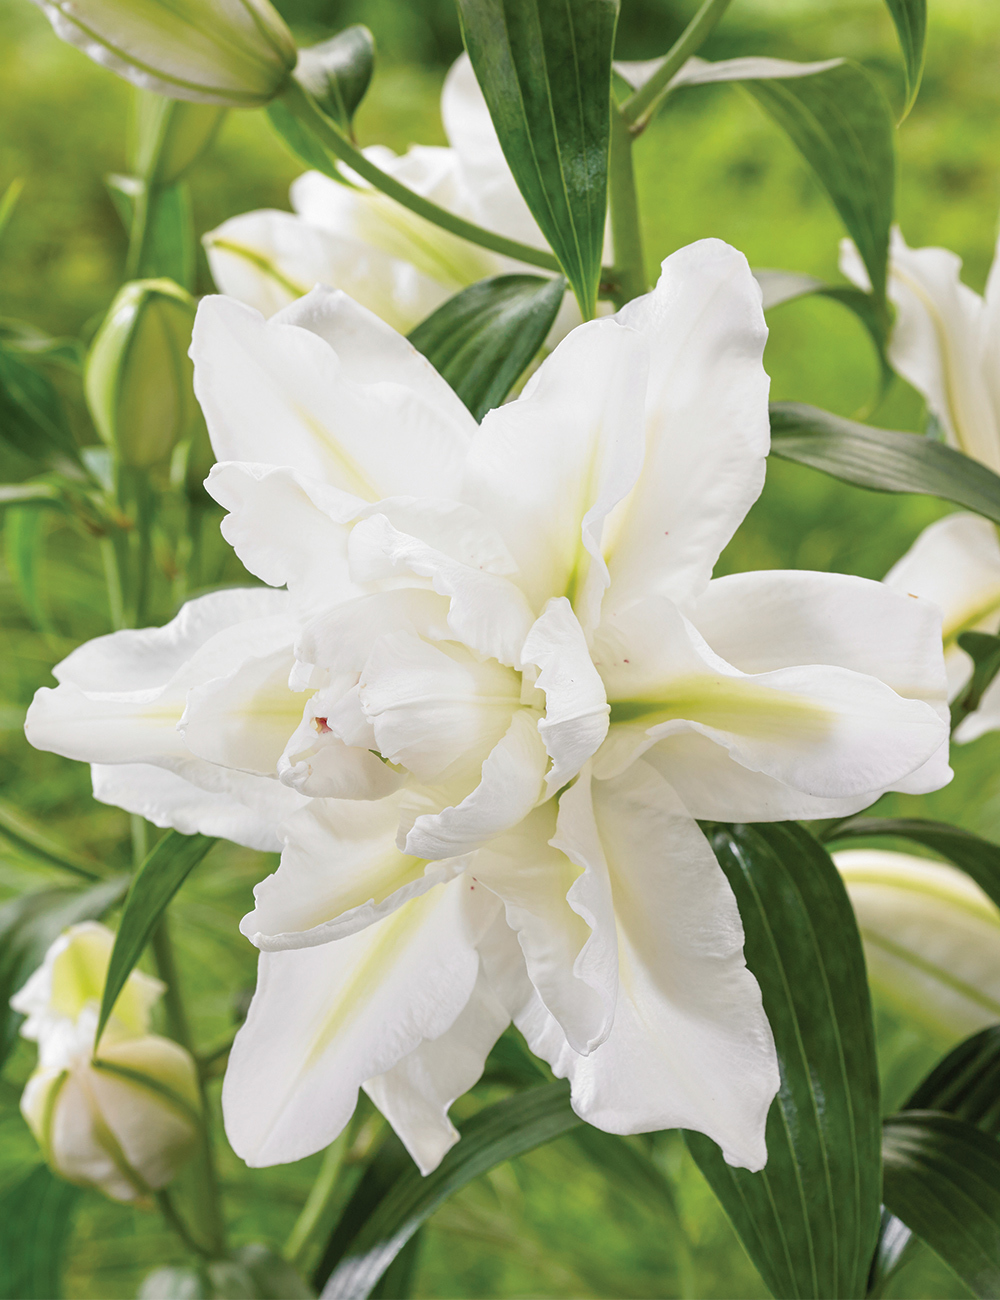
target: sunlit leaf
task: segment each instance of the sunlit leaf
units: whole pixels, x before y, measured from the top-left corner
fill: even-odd
[[[853,485],[879,491],[934,495],[1000,523],[1000,477],[983,465],[938,442],[920,435],[880,429],[854,422],[810,406],[794,403],[771,403],[771,454],[820,470]]]
[[[0,1197],[0,1300],[56,1300],[64,1294],[62,1286],[62,1269],[66,1246],[72,1227],[72,1217],[80,1192],[78,1188],[56,1177],[44,1165],[39,1165],[20,1183]]]
[[[334,180],[344,183],[344,177],[339,171],[336,157],[328,151],[312,132],[310,132],[279,98],[268,105],[266,111],[271,124],[294,156],[307,167],[318,171]]]
[[[906,96],[903,118],[907,116],[917,96],[923,72],[925,53],[927,14],[926,0],[885,0],[895,24],[903,58],[906,83]]]
[[[422,322],[408,335],[413,345],[429,359],[479,421],[489,409],[500,405],[544,343],[563,301],[566,283],[562,276],[552,279],[528,275],[507,275],[483,280],[456,294]]]
[[[556,255],[578,299],[585,318],[593,315],[600,279],[607,201],[607,173],[609,153],[611,63],[619,0],[458,0],[465,43],[509,166],[531,212]]]
[[[483,1109],[461,1127],[462,1137],[433,1172],[425,1177],[400,1152],[398,1143],[390,1143],[384,1157],[380,1151],[345,1210],[314,1280],[325,1300],[361,1300],[370,1295],[382,1275],[413,1234],[450,1195],[496,1165],[524,1153],[567,1132],[582,1122],[570,1108],[568,1083],[560,1082],[529,1089]]]
[[[372,32],[363,25],[357,23],[318,45],[300,49],[294,77],[309,92],[323,111],[353,138],[352,127],[353,117],[369,86],[374,66],[375,47]]]
[[[713,63],[691,58],[670,84],[674,87],[722,82],[739,82],[786,133],[812,168],[841,217],[864,262],[877,300],[884,302],[887,274],[889,234],[893,219],[895,183],[895,128],[889,108],[877,84],[859,64],[837,59],[807,65],[769,58],[739,58]]]
[[[51,626],[40,592],[40,566],[47,529],[46,504],[7,508],[4,517],[4,551],[6,567],[17,588],[23,603],[35,627],[43,631],[50,630]]]
[[[795,823],[713,828],[710,839],[738,900],[744,927],[746,962],[758,980],[780,1058],[781,1088],[767,1119],[767,1167],[757,1174],[728,1166],[714,1142],[698,1133],[685,1134],[689,1147],[730,1217],[746,1249],[775,1297],[862,1296],[879,1225],[879,1089],[871,1011],[860,938],[848,896],[834,864],[816,840]]]
[[[99,1040],[116,1001],[166,908],[193,868],[201,861],[216,842],[214,838],[202,835],[186,836],[172,829],[155,845],[135,875],[126,898],[110,959],[95,1042]]]
[[[964,1121],[933,1111],[908,1111],[885,1119],[883,1144],[885,1206],[944,1260],[977,1296],[987,1298],[1000,1294],[1000,1143]]]

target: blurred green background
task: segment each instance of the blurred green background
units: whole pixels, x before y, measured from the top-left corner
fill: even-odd
[[[418,1296],[750,1297],[767,1294],[675,1134],[657,1139],[657,1156],[677,1179],[680,1222],[666,1226],[657,1211],[593,1175],[565,1140],[501,1168],[457,1196],[435,1216],[422,1243],[416,1286]],[[129,89],[56,39],[43,15],[26,0],[0,0],[0,190],[20,176],[25,190],[0,247],[0,316],[24,319],[54,334],[90,336],[122,278],[126,239],[104,187],[104,174],[124,170]],[[791,145],[747,97],[729,86],[682,91],[637,146],[639,180],[650,264],[694,238],[719,235],[744,251],[754,266],[788,268],[836,280],[839,221]],[[981,290],[992,258],[1000,191],[1000,10],[992,0],[932,0],[926,76],[916,108],[899,130],[899,221],[910,244],[943,244],[963,256],[968,283]],[[68,528],[53,521],[42,585],[50,629],[32,628],[6,571],[0,571],[2,681],[0,751],[1,797],[31,812],[68,840],[126,865],[126,815],[92,804],[87,769],[28,749],[20,732],[25,708],[37,686],[50,683],[49,668],[82,638],[107,630],[99,564]],[[719,572],[768,567],[838,569],[878,579],[944,506],[931,500],[864,493],[797,466],[772,462],[765,492],[720,563]],[[353,21],[372,27],[380,49],[376,79],[357,121],[361,143],[444,143],[436,102],[443,75],[461,47],[452,0],[286,0],[278,5],[303,40],[319,39]],[[888,427],[922,429],[922,402],[900,380],[875,408],[876,367],[868,342],[854,318],[829,301],[805,300],[775,310],[766,359],[776,399],[804,401]],[[903,84],[894,33],[883,0],[737,0],[702,54],[710,58],[754,54],[808,60],[846,55],[865,62],[898,110]],[[204,1044],[223,1036],[253,978],[253,952],[234,931],[255,883],[270,867],[259,855],[220,846],[179,896],[177,927],[199,1037]],[[287,187],[299,169],[258,113],[233,114],[191,178],[199,231],[250,208],[287,206]],[[70,1255],[70,1297],[130,1297],[149,1267],[183,1256],[155,1218],[84,1193]],[[1000,737],[988,737],[956,752],[954,784],[926,800],[887,798],[884,810],[939,816],[1000,840]],[[230,1155],[224,1171],[237,1240],[283,1241],[315,1173],[318,1159],[251,1175]],[[619,56],[642,59],[664,52],[696,6],[689,0],[623,0]],[[879,1014],[887,1109],[893,1107],[944,1047],[882,1009]],[[20,1087],[33,1063],[33,1050],[22,1046],[0,1089],[0,1195],[37,1154],[15,1110]],[[895,1296],[960,1296],[968,1293],[926,1252],[892,1286]],[[40,869],[12,860],[0,863],[3,897],[47,883]],[[2,466],[6,480],[28,473],[9,456]],[[199,288],[212,289],[204,264]]]

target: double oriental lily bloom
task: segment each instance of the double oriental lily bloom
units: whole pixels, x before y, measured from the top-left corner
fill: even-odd
[[[960,281],[961,259],[943,248],[909,249],[897,228],[892,237],[888,291],[897,312],[887,351],[893,366],[923,397],[950,445],[1000,474],[1000,256],[995,257],[983,297]],[[951,699],[959,695],[971,678],[972,660],[957,644],[958,636],[967,629],[995,633],[1000,629],[1000,545],[995,524],[979,516],[958,511],[929,526],[886,577],[886,583],[897,590],[929,598],[940,605]],[[963,743],[1000,727],[1000,682],[999,678],[986,689],[979,707],[956,728],[955,739]],[[841,268],[854,281],[867,288],[867,278],[854,245],[844,241]]]
[[[297,177],[290,190],[292,213],[268,208],[233,217],[203,237],[213,278],[222,293],[238,298],[269,316],[321,283],[341,289],[405,334],[456,292],[487,276],[517,272],[539,273],[536,268],[473,245],[418,216],[347,171],[356,184],[347,186],[313,170]],[[404,185],[462,218],[543,251],[548,247],[510,172],[468,56],[463,54],[450,69],[442,91],[441,112],[449,147],[414,145],[401,157],[382,145],[365,149],[367,158]],[[572,294],[568,294],[550,336],[556,341],[582,319]]]
[[[225,297],[202,303],[193,342],[197,387],[219,460],[208,487],[230,513],[222,528],[250,572],[287,593],[244,593],[246,601],[284,601],[261,619],[210,626],[215,595],[162,631],[121,633],[85,648],[89,666],[36,698],[27,725],[34,743],[80,758],[99,756],[101,778],[119,762],[115,801],[152,807],[157,772],[164,776],[164,822],[189,771],[198,782],[186,826],[216,775],[228,800],[235,775],[283,790],[304,802],[280,827],[285,850],[241,928],[261,950],[258,991],[231,1054],[224,1092],[227,1131],[236,1151],[255,1166],[295,1159],[328,1144],[347,1122],[363,1085],[425,1171],[456,1141],[447,1107],[478,1078],[491,1045],[511,1019],[558,1076],[570,1078],[574,1108],[589,1122],[619,1134],[681,1126],[709,1133],[734,1165],[763,1166],[765,1117],[778,1084],[774,1046],[755,981],[745,967],[736,901],[695,819],[760,820],[832,816],[860,810],[885,790],[929,791],[948,780],[944,674],[937,609],[858,578],[800,572],[742,574],[711,581],[713,563],[761,489],[769,440],[761,296],[743,257],[719,241],[703,241],[670,256],[655,290],[613,316],[579,326],[548,357],[519,398],[475,422],[444,382],[401,336],[341,293],[319,288],[271,320]],[[93,685],[104,652],[126,686],[128,654],[165,683],[111,696]],[[200,649],[181,634],[198,616],[207,627]],[[142,794],[128,794],[131,770],[142,775]]]

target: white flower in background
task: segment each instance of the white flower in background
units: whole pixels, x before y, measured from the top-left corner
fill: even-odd
[[[769,437],[761,296],[743,257],[719,241],[702,241],[669,257],[657,288],[616,315],[574,329],[515,400],[476,422],[438,374],[400,335],[341,293],[318,288],[271,320],[225,297],[201,304],[193,346],[197,387],[219,461],[208,488],[230,512],[222,529],[252,574],[288,593],[243,593],[276,605],[258,644],[235,617],[214,638],[168,629],[121,633],[83,647],[60,668],[63,685],[38,695],[27,720],[32,742],[121,773],[113,800],[146,807],[169,824],[185,780],[199,783],[184,828],[210,816],[211,786],[249,779],[302,801],[281,827],[285,852],[241,928],[262,951],[257,995],[232,1052],[223,1097],[234,1149],[254,1166],[292,1160],[327,1145],[346,1123],[364,1085],[425,1171],[457,1140],[446,1110],[480,1075],[488,1050],[511,1018],[558,1075],[571,1078],[574,1106],[590,1123],[620,1133],[684,1126],[709,1133],[733,1163],[759,1169],[765,1160],[764,1122],[779,1076],[757,985],[744,966],[736,901],[695,821],[826,817],[860,810],[885,790],[930,791],[949,780],[944,675],[937,610],[859,578],[801,572],[741,574],[711,582],[712,566],[762,487]]]
[[[141,88],[174,98],[233,107],[256,107],[269,102],[287,81],[297,61],[297,49],[288,28],[268,0],[35,0],[59,36],[98,62]]]
[[[162,983],[136,970],[130,975],[102,1037],[96,1066],[92,1061],[99,1010],[114,938],[107,928],[93,921],[71,927],[51,945],[41,965],[11,1000],[11,1007],[27,1016],[21,1028],[22,1035],[39,1043],[39,1063],[22,1094],[21,1109],[53,1171],[70,1181],[96,1187],[119,1201],[143,1201],[171,1181],[190,1155],[197,1140],[200,1101],[195,1066],[190,1054],[177,1044],[149,1032],[150,1010],[164,990]]]
[[[862,936],[870,982],[885,1000],[942,1039],[952,1043],[1000,1021],[1000,911],[966,874],[942,863],[897,852],[859,849],[838,852],[832,855],[848,889]]]
[[[1000,258],[995,259],[983,297],[960,281],[961,259],[943,248],[909,249],[898,229],[892,231],[888,293],[897,313],[887,349],[892,366],[925,398],[929,410],[938,421],[950,446],[1000,473]],[[996,633],[1000,627],[1000,546],[995,525],[979,516],[957,512],[929,526],[884,579],[894,589],[934,600],[942,609],[950,698],[955,698],[972,677],[972,660],[957,644],[957,637],[968,629]],[[1000,727],[1000,683],[997,679],[985,692],[979,708],[956,729],[955,740],[965,742]],[[853,243],[843,241],[840,267],[854,282],[867,289],[868,278]]]
[[[514,272],[539,273],[538,269],[477,247],[426,221],[357,178],[356,189],[311,170],[298,178],[291,187],[292,213],[267,209],[231,218],[204,237],[210,268],[219,289],[270,316],[319,284],[342,289],[404,334],[454,294],[483,277]],[[412,146],[403,157],[380,145],[364,150],[367,157],[401,183],[459,216],[544,251],[548,246],[513,180],[468,57],[463,54],[451,68],[442,91],[441,112],[450,147]],[[553,343],[582,320],[572,294],[568,294],[550,336]]]

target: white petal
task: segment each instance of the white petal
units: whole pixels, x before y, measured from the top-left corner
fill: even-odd
[[[542,669],[535,684],[546,696],[546,716],[539,724],[539,730],[554,764],[546,779],[549,789],[554,792],[572,778],[601,745],[607,735],[609,708],[600,676],[593,664],[583,631],[566,598],[551,600],[530,631],[522,652],[522,659]]]
[[[520,569],[519,584],[538,613],[550,597],[569,596],[586,630],[592,626],[608,579],[600,547],[605,517],[634,485],[642,463],[642,408],[647,360],[646,340],[611,319],[587,323],[572,332],[538,370],[519,399],[487,413],[470,451],[464,496],[495,521]]]
[[[385,514],[375,514],[355,525],[350,535],[348,550],[352,577],[358,582],[369,582],[407,573],[431,579],[434,591],[451,599],[448,623],[457,638],[480,653],[509,666],[519,666],[521,646],[534,618],[521,589],[502,576],[455,559],[418,538],[397,530]]]
[[[161,828],[174,828],[187,835],[199,833],[223,838],[253,849],[278,853],[283,845],[278,826],[307,803],[305,797],[274,780],[225,769],[194,759],[180,765],[183,775],[165,768],[146,764],[91,765],[94,799],[142,816]],[[198,777],[197,784],[185,777]]]
[[[503,900],[507,924],[518,937],[528,977],[549,1014],[557,1021],[574,1051],[588,1053],[606,1039],[613,1020],[618,981],[617,946],[614,912],[602,853],[594,851],[589,780],[582,780],[563,795],[558,808],[552,800],[532,812],[518,827],[477,852],[468,870],[475,881],[483,883]]]
[[[335,688],[318,691],[307,703],[302,721],[287,743],[277,763],[278,776],[283,783],[303,794],[322,799],[373,800],[381,799],[397,790],[406,778],[370,751],[375,747],[374,735],[362,747],[355,739],[349,744],[336,733],[331,721],[332,711],[342,703],[341,682]]]
[[[495,914],[488,891],[472,891],[464,877],[414,900],[379,923],[345,939],[312,948],[261,954],[257,989],[248,1017],[234,1042],[222,1093],[227,1136],[236,1152],[251,1168],[299,1159],[328,1145],[343,1129],[355,1107],[359,1085],[390,1070],[425,1040],[438,1038],[451,1027],[470,999],[478,977],[477,940]]]
[[[646,400],[646,451],[642,474],[634,491],[609,522],[604,546],[612,582],[609,599],[616,608],[645,593],[660,592],[682,604],[705,588],[717,558],[762,488],[770,438],[767,402],[769,382],[761,360],[767,334],[758,287],[742,254],[718,240],[701,240],[666,258],[655,291],[628,304],[615,318],[644,335],[650,350],[650,376]]]
[[[279,869],[254,888],[255,908],[241,921],[241,932],[263,951],[278,951],[327,943],[366,928],[439,883],[452,879],[465,865],[464,859],[432,864],[400,852],[395,845],[400,801],[392,797],[375,801],[315,800],[283,826],[285,842]]]
[[[212,297],[201,300],[191,350],[195,365],[195,385],[219,461],[233,460],[286,466],[370,502],[398,494],[455,496],[469,429],[454,422],[448,409],[430,403],[422,392],[407,386],[407,376],[373,383],[353,378],[353,366],[342,362],[329,343],[309,328],[283,322],[282,316],[267,322],[257,313],[230,298]],[[353,348],[378,353],[385,345],[384,327],[367,312]],[[332,292],[320,288],[288,309],[296,319],[307,319]]]
[[[363,1088],[395,1130],[423,1174],[430,1173],[460,1136],[446,1114],[453,1101],[470,1089],[481,1076],[487,1055],[511,1019],[481,972],[470,999],[449,1030],[435,1039],[427,1039],[389,1071],[366,1081]]]
[[[895,591],[929,599],[939,606],[943,614],[943,635],[947,643],[953,643],[959,632],[970,629],[995,631],[1000,623],[1000,546],[995,525],[986,519],[966,513],[955,513],[929,525],[885,577],[884,583]]]
[[[451,634],[447,624],[448,601],[432,590],[421,587],[403,587],[392,590],[365,595],[342,603],[325,611],[305,626],[296,644],[296,653],[300,663],[329,669],[333,672],[360,672],[379,636],[398,631],[410,631],[433,640],[448,639]]]
[[[506,734],[483,764],[481,782],[458,804],[417,816],[405,838],[405,851],[418,857],[438,860],[467,853],[514,826],[531,811],[542,795],[547,756],[537,727],[538,715],[532,710],[523,707],[515,713]]]

